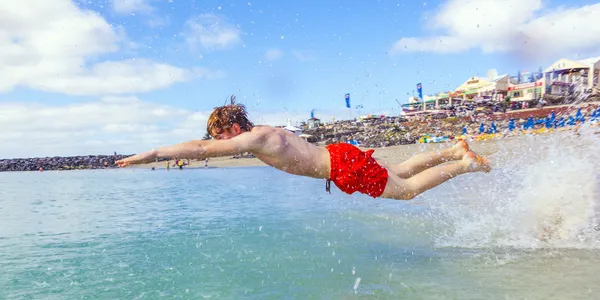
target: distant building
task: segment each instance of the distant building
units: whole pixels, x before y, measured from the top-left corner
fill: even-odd
[[[573,60],[562,58],[557,61],[544,70],[545,92],[552,95],[563,95],[575,92],[581,92],[588,91],[594,88],[600,89],[599,73],[600,69],[600,56],[581,60]]]
[[[444,106],[452,106],[462,104],[466,102],[503,101],[507,94],[509,83],[509,76],[505,74],[501,75],[494,74],[486,78],[473,76],[468,79],[453,91],[424,96],[422,101],[415,97],[410,97],[407,104],[402,105],[403,111],[407,113],[413,113],[417,111],[423,110],[423,103],[424,101],[427,109],[435,109],[444,108]]]
[[[297,127],[288,125],[283,128],[284,129],[291,132],[295,133],[296,135],[300,135],[302,133],[302,129]]]
[[[499,102],[503,101],[507,93],[509,84],[509,76],[505,74],[505,75],[494,76],[489,78],[485,78],[473,76],[466,81],[452,92],[449,101],[451,106],[455,100],[464,101],[495,101]]]
[[[510,102],[530,102],[536,100],[540,98],[544,95],[544,80],[542,79],[532,81],[526,79],[524,83],[510,84],[508,88],[508,95],[511,97]]]
[[[291,121],[292,120],[288,119],[288,123],[287,126],[283,127],[283,129],[294,133],[297,135],[303,134],[302,133],[302,129],[291,125]]]
[[[511,102],[534,102],[541,98],[546,94],[556,96],[571,95],[575,93],[585,93],[595,88],[600,89],[600,83],[598,80],[598,75],[600,68],[600,57],[596,57],[580,60],[574,60],[563,58],[558,60],[542,71],[520,73],[516,76],[511,77],[509,82],[508,95],[511,96]]]
[[[321,120],[313,117],[313,118],[308,119],[307,125],[308,129],[316,128],[317,127],[321,126]]]
[[[411,96],[408,100],[408,103],[404,104],[401,106],[403,111],[407,113],[416,111],[423,110],[423,102],[425,102],[426,108],[429,109],[433,109],[435,105],[437,97],[436,96],[424,95],[423,98],[424,98],[422,102],[418,97]]]
[[[368,120],[372,120],[381,119],[385,118],[385,115],[378,115],[372,114],[368,114],[366,115],[360,116],[359,119],[361,121]]]

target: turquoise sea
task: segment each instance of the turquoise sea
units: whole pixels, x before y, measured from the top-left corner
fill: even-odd
[[[598,299],[600,292],[600,259],[596,203],[598,199],[598,138],[548,142],[535,137],[520,140],[517,145],[500,145],[491,158],[496,166],[492,173],[464,175],[409,202],[375,199],[360,195],[347,196],[332,186],[332,194],[325,193],[325,181],[293,176],[267,167],[166,170],[127,169],[87,171],[0,173],[0,299]]]

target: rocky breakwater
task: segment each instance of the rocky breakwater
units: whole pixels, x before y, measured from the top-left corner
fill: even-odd
[[[329,144],[339,142],[358,141],[363,147],[382,147],[414,143],[418,137],[412,132],[413,128],[404,120],[399,118],[376,118],[378,119],[363,120],[362,122],[350,121],[345,121],[337,122],[333,125],[329,124],[312,129],[304,132],[312,136],[307,140],[311,142]]]
[[[89,155],[85,156],[57,157],[31,158],[0,159],[0,172],[13,171],[37,171],[41,168],[44,170],[69,170],[92,169],[115,168],[115,161],[130,156],[128,155]]]

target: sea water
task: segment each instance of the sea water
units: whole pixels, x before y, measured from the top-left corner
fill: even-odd
[[[266,167],[254,167],[169,170],[126,169],[85,171],[0,173],[0,299],[418,299],[597,299],[600,291],[600,243],[598,237],[598,172],[600,165],[598,136],[591,134],[558,133],[551,136],[527,136],[498,142],[490,156],[494,169],[490,174],[477,173],[460,176],[408,202],[372,198],[362,195],[345,195],[332,185],[332,194],[325,193],[325,181],[294,176]]]

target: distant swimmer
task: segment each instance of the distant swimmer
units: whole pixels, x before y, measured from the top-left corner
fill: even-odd
[[[247,152],[254,154],[258,159],[275,168],[291,174],[322,179],[326,179],[326,190],[330,192],[330,182],[334,183],[339,189],[348,194],[352,194],[357,191],[375,198],[387,198],[401,200],[408,200],[459,175],[474,172],[489,172],[491,169],[486,159],[470,150],[466,141],[459,141],[452,147],[440,151],[418,154],[400,164],[387,166],[372,157],[374,150],[363,151],[352,145],[344,143],[331,144],[325,147],[316,146],[286,130],[267,126],[255,126],[247,117],[247,113],[244,105],[235,103],[235,97],[231,96],[230,104],[215,108],[207,121],[207,131],[215,139],[209,140],[193,140],[144,152],[115,162],[119,167],[150,162],[157,158],[187,157],[194,158],[204,158],[226,156]]]

